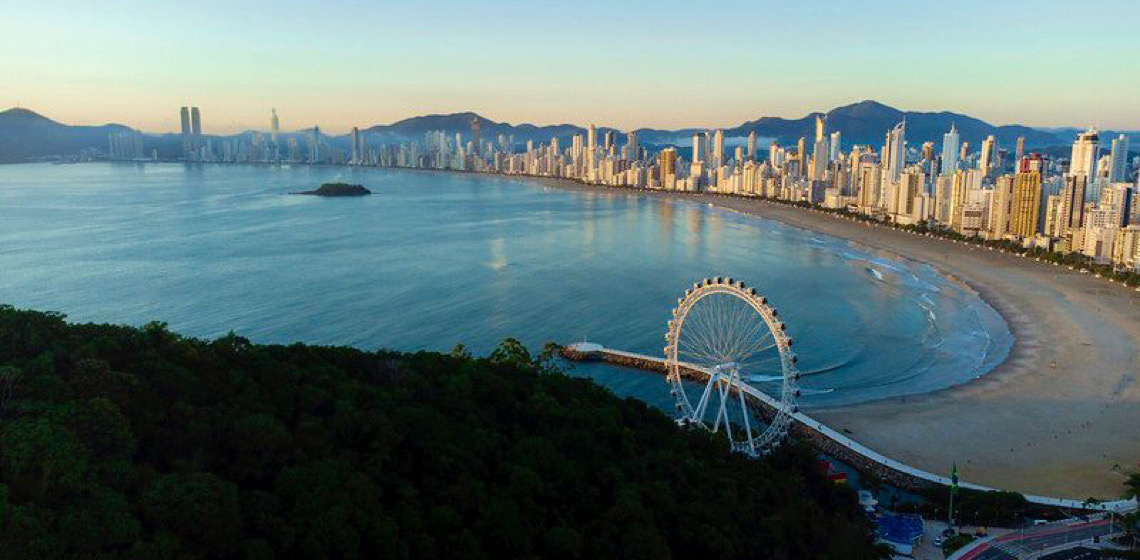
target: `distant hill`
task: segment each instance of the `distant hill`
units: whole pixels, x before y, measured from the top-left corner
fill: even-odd
[[[20,108],[13,108],[0,112],[0,163],[8,163],[24,161],[30,158],[64,154],[74,154],[88,148],[107,149],[109,132],[130,130],[123,125],[111,124],[99,126],[71,126],[57,122],[28,109]]]
[[[499,134],[512,135],[517,143],[524,143],[529,140],[538,143],[547,143],[554,137],[567,141],[575,134],[585,133],[585,129],[579,126],[568,124],[538,126],[526,123],[517,125],[491,120],[472,112],[426,115],[404,119],[388,125],[377,125],[361,130],[372,137],[377,136],[409,140],[421,138],[424,133],[431,131],[444,131],[451,135],[461,133],[465,141],[470,139],[472,119],[477,119],[480,126],[480,136],[484,139],[495,139]],[[599,143],[602,135],[609,128],[598,128]]]
[[[903,119],[907,121],[906,137],[910,145],[917,146],[926,141],[933,141],[939,146],[943,135],[953,125],[957,127],[962,140],[977,146],[988,135],[994,135],[1000,146],[1012,148],[1020,135],[1026,137],[1026,147],[1052,146],[1071,143],[1072,139],[1021,125],[995,126],[970,116],[951,112],[924,112],[902,111],[874,101],[864,101],[837,108],[825,113],[812,113],[800,119],[790,120],[777,117],[765,117],[726,131],[726,136],[746,136],[754,130],[758,136],[775,138],[782,143],[793,143],[803,136],[810,142],[814,135],[816,116],[826,116],[828,132],[840,131],[844,148],[856,144],[878,147],[883,143],[886,132]]]
[[[904,111],[869,100],[833,109],[825,113],[811,113],[798,119],[763,117],[725,130],[725,138],[745,138],[751,131],[766,139],[775,139],[782,144],[794,144],[800,137],[813,138],[816,116],[826,115],[828,132],[840,130],[845,148],[855,144],[880,146],[887,131],[905,118],[907,122],[907,140],[913,147],[928,140],[940,145],[942,136],[952,125],[956,126],[963,141],[977,147],[988,135],[994,135],[1001,147],[1012,149],[1020,135],[1025,137],[1027,149],[1069,145],[1074,135],[1067,128],[1057,132],[1018,125],[994,125],[968,115],[946,111],[938,112]],[[372,137],[377,135],[394,139],[418,139],[427,131],[442,130],[453,136],[458,131],[465,140],[470,138],[471,119],[478,119],[482,138],[496,138],[499,134],[512,135],[519,144],[528,140],[546,143],[554,136],[565,142],[575,134],[586,133],[583,127],[570,124],[539,126],[528,124],[513,125],[494,121],[472,112],[413,117],[387,125],[374,126],[361,130]],[[704,129],[687,129],[673,130],[644,128],[638,130],[640,142],[644,145],[677,145],[688,148],[691,135]],[[610,128],[598,128],[599,142],[602,134]]]
[[[813,138],[816,115],[826,115],[828,132],[840,130],[844,149],[856,144],[880,147],[886,132],[901,120],[906,119],[908,144],[917,148],[925,141],[932,141],[940,147],[942,136],[952,124],[958,128],[962,140],[976,147],[987,135],[994,134],[1001,148],[1012,149],[1018,136],[1025,136],[1027,149],[1059,148],[1070,145],[1078,128],[1041,129],[1018,125],[997,126],[968,115],[946,111],[934,112],[903,111],[875,101],[868,100],[830,110],[826,113],[811,113],[800,118],[762,117],[725,130],[726,145],[738,144],[752,131],[762,138],[761,148],[765,148],[768,140],[775,139],[783,145],[793,145],[802,137]],[[128,128],[117,124],[97,126],[71,126],[54,121],[27,109],[15,108],[0,112],[0,164],[50,156],[76,154],[87,147],[106,151],[108,133]],[[370,147],[379,143],[421,140],[427,131],[445,131],[450,137],[459,132],[465,142],[471,138],[471,119],[479,121],[481,138],[494,140],[500,135],[513,136],[516,147],[528,141],[548,144],[553,137],[568,147],[573,134],[585,134],[585,127],[572,124],[541,125],[498,122],[472,112],[416,116],[392,123],[361,128]],[[691,135],[704,129],[683,129],[675,130],[644,128],[638,130],[640,144],[649,147],[676,145],[685,150],[691,145]],[[145,136],[145,150],[157,149],[160,157],[177,157],[182,149],[178,134],[162,133]],[[348,135],[322,136],[337,148],[346,149],[350,146]],[[255,133],[247,131],[231,136],[206,136],[214,140],[248,138]],[[305,131],[282,133],[283,138],[293,137],[303,146],[306,140]],[[1140,132],[1127,132],[1133,140],[1133,148],[1140,147]],[[1104,145],[1119,133],[1102,130]],[[598,127],[598,143],[602,142],[608,127]]]

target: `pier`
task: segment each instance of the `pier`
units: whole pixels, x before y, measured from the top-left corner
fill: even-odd
[[[947,486],[951,484],[949,477],[934,474],[894,460],[875,451],[812,418],[801,411],[795,411],[790,429],[791,435],[809,442],[821,452],[853,467],[860,472],[871,473],[892,485],[909,490],[916,490],[935,485]],[[561,356],[572,361],[598,362],[666,374],[669,364],[662,358],[606,348],[598,344],[584,342],[562,347]],[[1090,503],[1082,499],[1059,498],[1024,494],[1026,501],[1036,505],[1069,509],[1126,512],[1137,508],[1137,500],[1121,500]],[[749,385],[745,384],[736,387],[748,395],[758,416],[765,420],[772,417],[780,404],[776,399]],[[682,376],[697,382],[707,380],[709,373],[695,367],[682,367]],[[979,491],[1002,491],[1001,489],[959,481],[959,487]]]

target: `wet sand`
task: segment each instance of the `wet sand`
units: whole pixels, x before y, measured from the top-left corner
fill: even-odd
[[[849,240],[865,246],[930,264],[974,290],[1006,319],[1016,340],[1005,362],[974,381],[936,392],[849,406],[812,410],[810,414],[834,428],[850,430],[850,437],[890,457],[931,472],[948,474],[956,461],[961,480],[1021,492],[1068,498],[1117,498],[1123,491],[1124,472],[1140,470],[1140,292],[1071,270],[1004,253],[870,225],[804,209],[751,199],[704,194],[638,191],[590,186],[564,180],[536,179],[551,187],[627,195],[694,199]]]

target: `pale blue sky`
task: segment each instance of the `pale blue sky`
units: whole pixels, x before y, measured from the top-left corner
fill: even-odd
[[[181,2],[0,0],[0,108],[20,104],[67,123],[119,122],[151,131],[176,130],[179,105],[200,105],[208,133],[267,127],[269,108],[277,107],[285,130],[316,125],[335,132],[426,113],[473,110],[495,120],[538,123],[589,122],[620,127],[732,126],[762,116],[790,117],[870,98],[904,109],[962,111],[998,124],[1063,125],[1140,129],[1140,0],[1033,1],[976,0],[925,2],[887,0],[670,2],[666,1],[452,1],[420,2],[200,0]]]

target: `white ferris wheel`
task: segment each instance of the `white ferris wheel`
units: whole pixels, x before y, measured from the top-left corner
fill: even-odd
[[[730,278],[705,279],[693,285],[673,310],[666,337],[665,357],[667,365],[667,379],[681,423],[703,427],[715,432],[724,429],[733,450],[753,456],[765,454],[779,444],[787,432],[797,408],[798,386],[797,359],[791,349],[793,341],[786,333],[786,326],[778,317],[778,312],[756,290]],[[685,379],[705,382],[703,390],[694,403],[685,387]],[[757,422],[752,414],[757,410],[764,422]]]

